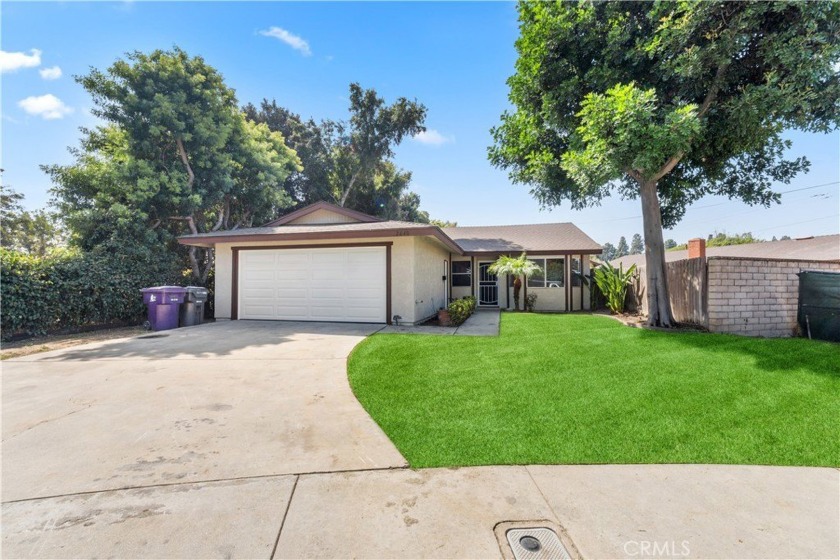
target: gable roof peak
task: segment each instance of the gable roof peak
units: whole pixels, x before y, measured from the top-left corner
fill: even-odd
[[[319,201],[284,215],[264,225],[263,227],[274,227],[289,224],[303,217],[318,211],[325,211],[341,215],[348,218],[352,221],[366,223],[379,222],[384,221],[377,217],[350,209],[325,201]]]

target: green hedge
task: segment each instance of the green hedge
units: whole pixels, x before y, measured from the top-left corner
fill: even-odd
[[[178,272],[174,259],[166,255],[156,255],[144,248],[109,247],[88,253],[70,250],[60,250],[40,258],[0,248],[0,295],[2,299],[2,318],[0,322],[0,334],[4,339],[23,334],[40,334],[66,328],[113,323],[139,324],[146,313],[139,289],[147,286],[176,283]]]
[[[452,326],[456,326],[460,325],[469,318],[476,308],[476,298],[471,296],[466,296],[466,297],[452,301],[448,307]]]

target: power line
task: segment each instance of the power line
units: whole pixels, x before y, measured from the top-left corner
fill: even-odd
[[[756,230],[756,233],[763,231],[771,230],[789,226],[796,225],[818,221],[830,218],[840,217],[840,213],[836,213],[831,215],[830,215],[812,219],[774,226],[769,228],[765,228],[760,230]]]
[[[825,187],[831,185],[840,184],[840,180],[831,182],[779,192],[778,194],[787,194],[802,191]],[[605,223],[630,220],[642,218],[641,214],[635,216],[620,218],[616,218],[601,220],[591,220],[577,223],[583,224]],[[729,204],[734,201],[731,200],[721,202],[712,204],[697,206],[689,206],[689,209],[700,209],[714,207]],[[766,208],[759,208],[728,215],[726,217],[736,216],[745,213],[749,213],[760,210],[764,210]]]

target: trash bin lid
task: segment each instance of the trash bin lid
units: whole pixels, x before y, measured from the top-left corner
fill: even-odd
[[[167,285],[163,286],[159,286],[144,288],[140,290],[143,293],[164,293],[181,294],[185,294],[186,292],[185,288],[178,286],[170,286]]]

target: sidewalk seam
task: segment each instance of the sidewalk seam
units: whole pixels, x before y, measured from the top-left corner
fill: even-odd
[[[530,479],[554,517],[554,522],[560,524],[560,519],[556,512],[547,498],[543,492],[541,488],[534,478],[533,475],[527,465],[524,465],[524,467],[529,476]]]
[[[301,475],[296,475],[290,495],[282,518],[275,542],[268,560],[273,560],[277,550],[284,525],[289,513],[292,501],[294,497],[297,485]]]
[[[306,475],[322,475],[363,472],[373,472],[395,470],[408,470],[410,466],[391,466],[387,467],[380,467],[327,471],[315,471],[295,473],[282,473],[255,475],[237,477],[175,482],[113,488],[75,492],[44,496],[38,496],[2,501],[1,505],[44,500],[82,496],[112,492],[121,492],[135,490],[204,484],[257,480],[269,478],[292,477],[298,477]]]

